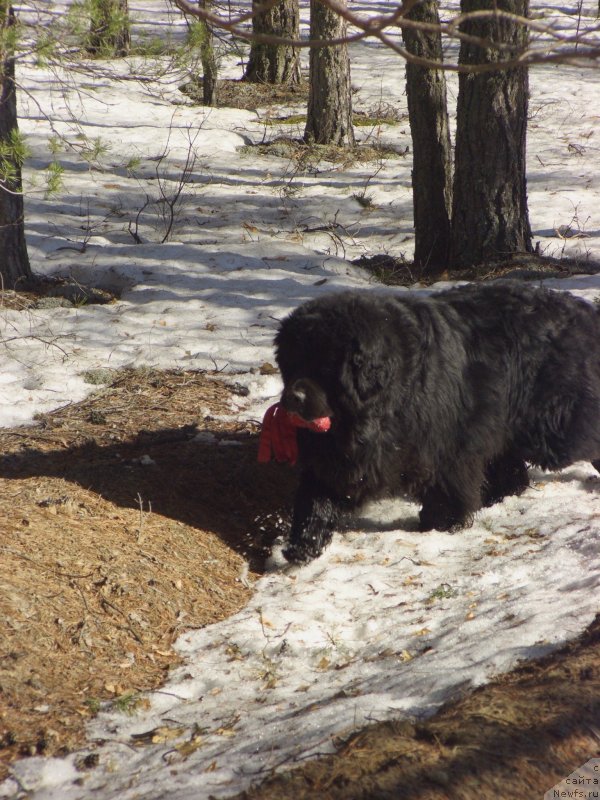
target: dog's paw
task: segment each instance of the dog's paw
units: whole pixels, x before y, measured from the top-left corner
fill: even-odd
[[[451,514],[438,513],[433,513],[427,509],[422,509],[419,516],[419,521],[418,530],[421,532],[427,532],[433,530],[443,532],[456,533],[466,528],[470,528],[473,524],[474,519],[474,515],[470,514],[459,516]]]
[[[289,567],[289,563],[285,558],[282,551],[287,541],[287,537],[280,536],[273,542],[270,555],[266,559],[264,567],[266,572],[279,572]]]
[[[306,564],[318,557],[321,553],[321,549],[314,547],[309,547],[304,544],[293,543],[284,548],[282,551],[284,558],[291,564],[301,565],[302,564]]]

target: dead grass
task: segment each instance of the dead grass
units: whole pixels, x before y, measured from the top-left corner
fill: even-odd
[[[273,105],[286,104],[305,104],[308,97],[308,83],[304,80],[298,85],[282,85],[253,83],[241,80],[232,80],[225,79],[217,81],[217,95],[219,107],[225,107],[252,110]],[[203,106],[203,82],[201,77],[180,87],[180,91],[196,103]]]
[[[407,150],[383,143],[365,144],[357,144],[353,146],[347,146],[307,144],[303,140],[284,136],[278,136],[269,141],[257,144],[245,145],[240,148],[240,152],[251,155],[257,153],[261,155],[288,159],[296,163],[304,168],[324,162],[334,163],[344,169],[350,168],[357,164],[396,158],[402,158],[407,154]]]
[[[217,621],[237,611],[250,597],[244,566],[250,560],[250,583],[271,541],[268,525],[257,539],[255,518],[273,507],[273,497],[285,497],[289,471],[256,470],[256,424],[218,421],[217,416],[231,412],[236,392],[207,374],[177,372],[127,371],[86,401],[41,417],[37,426],[0,430],[0,551],[3,567],[0,580],[0,778],[13,758],[36,753],[59,754],[75,749],[82,740],[84,723],[106,701],[135,704],[139,692],[159,685],[177,658],[170,645],[181,632]]]
[[[426,271],[401,257],[384,254],[377,254],[370,256],[362,256],[353,262],[357,266],[371,273],[379,283],[394,286],[411,286],[418,282],[429,285],[440,279],[449,280],[482,281],[502,278],[522,280],[536,280],[552,278],[565,278],[578,274],[594,274],[600,272],[600,263],[585,259],[567,258],[556,258],[525,253],[511,255],[503,260],[487,264],[484,268],[459,270],[435,274],[424,274]]]

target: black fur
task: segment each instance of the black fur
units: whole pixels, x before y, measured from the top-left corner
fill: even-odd
[[[298,429],[300,474],[286,559],[305,562],[319,555],[329,542],[340,515],[377,496],[407,493],[421,502],[420,529],[448,530],[469,525],[477,509],[523,491],[528,484],[526,462],[554,471],[580,460],[592,461],[600,472],[600,313],[597,308],[570,295],[508,282],[458,288],[426,297],[407,294],[349,292],[328,295],[300,306],[283,322],[275,340],[278,362],[284,382],[282,404],[307,419],[331,415],[333,425],[327,434]]]

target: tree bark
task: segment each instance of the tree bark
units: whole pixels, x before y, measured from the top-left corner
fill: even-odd
[[[309,93],[306,124],[304,139],[308,143],[342,145],[353,145],[355,141],[352,120],[352,105],[350,75],[350,65],[347,44],[311,48],[309,58]],[[326,40],[346,37],[347,27],[345,20],[337,13],[318,0],[310,0],[310,39]]]
[[[526,170],[526,135],[528,100],[528,73],[526,68],[476,73],[460,73],[459,80],[452,221],[452,239],[450,265],[452,269],[480,267],[487,272],[489,264],[519,252],[531,252],[532,245],[527,203]],[[491,45],[484,49],[462,41],[459,60],[464,64],[498,62],[499,54],[492,42],[510,43],[518,50],[524,48],[527,42],[527,29],[512,21],[493,19],[467,22],[461,27],[467,33],[487,38]],[[482,9],[500,9],[524,16],[528,14],[528,0],[461,0],[462,13]]]
[[[122,57],[128,54],[130,47],[130,35],[128,11],[128,0],[92,0],[91,8],[90,31],[86,50],[91,54],[106,57],[115,56]]]
[[[24,226],[24,208],[21,177],[22,157],[15,146],[18,136],[14,57],[9,45],[10,37],[6,34],[14,24],[14,13],[12,7],[4,0],[0,0],[0,76],[0,146],[2,155],[0,157],[0,280],[4,289],[13,289],[32,276],[26,245]]]
[[[425,274],[436,274],[447,268],[450,245],[450,223],[452,184],[452,155],[449,128],[445,74],[442,70],[428,69],[406,62],[406,86],[413,155],[412,181],[415,235],[414,263]],[[405,28],[402,32],[406,49],[411,54],[440,62],[443,61],[441,33]],[[415,6],[406,19],[440,25],[437,0],[425,0]]]
[[[198,22],[203,28],[203,34],[200,54],[203,71],[203,105],[213,107],[217,105],[217,76],[218,72],[214,46],[214,37],[212,25],[204,20],[198,20]],[[212,0],[199,0],[199,7],[206,11],[211,11]]]
[[[267,44],[252,41],[249,59],[243,79],[249,82],[273,84],[295,85],[300,82],[300,68],[299,53],[297,49],[288,45]],[[283,0],[265,12],[259,13],[261,6],[260,0],[253,0],[253,34],[258,35],[272,35],[297,40],[299,39],[299,27],[300,17],[298,0]]]

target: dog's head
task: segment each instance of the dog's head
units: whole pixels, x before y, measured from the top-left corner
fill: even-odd
[[[322,417],[354,419],[370,403],[386,404],[381,395],[389,389],[391,369],[395,356],[382,338],[382,316],[372,303],[362,301],[358,293],[346,293],[320,298],[302,305],[283,321],[275,340],[277,360],[284,383],[282,403],[287,410],[296,413],[307,421]]]

